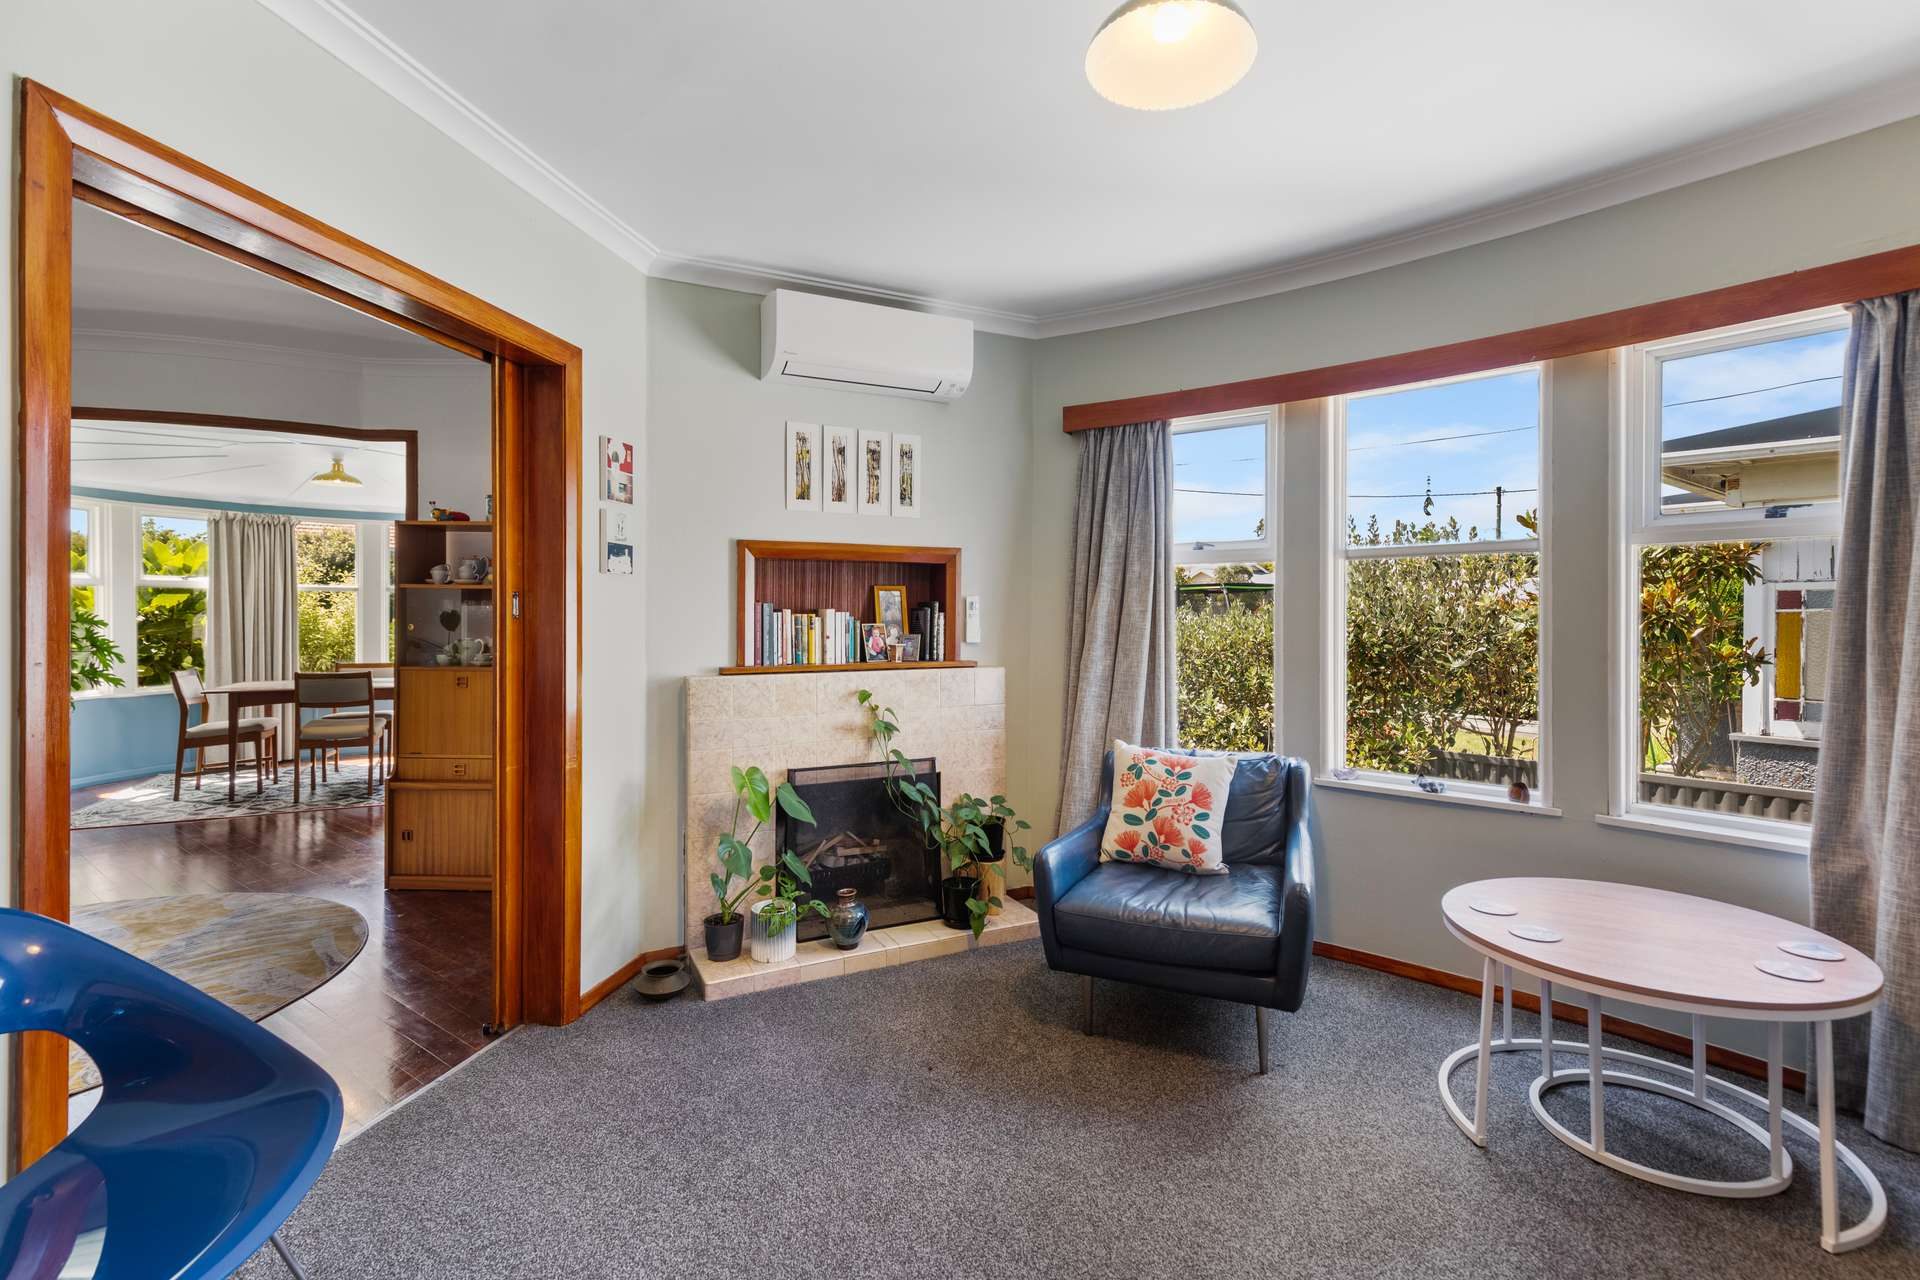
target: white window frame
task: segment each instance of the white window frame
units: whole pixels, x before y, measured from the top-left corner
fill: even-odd
[[[68,504],[70,512],[84,513],[87,523],[88,569],[70,574],[71,588],[91,587],[95,593],[95,613],[110,623],[112,602],[105,597],[107,576],[104,571],[107,558],[106,523],[102,504],[91,499],[72,499]]]
[[[1668,360],[1845,328],[1849,319],[1843,308],[1826,308],[1720,328],[1615,350],[1611,356],[1617,448],[1611,451],[1610,635],[1610,748],[1609,809],[1602,824],[1663,830],[1680,835],[1787,852],[1806,853],[1810,834],[1807,825],[1644,803],[1639,800],[1639,612],[1642,554],[1648,547],[1726,542],[1833,538],[1839,535],[1841,513],[1839,500],[1778,509],[1752,508],[1674,512],[1661,511],[1659,469],[1661,450],[1661,363]],[[1770,673],[1759,688],[1771,689]]]
[[[355,595],[355,662],[384,661],[386,657],[386,625],[389,606],[387,576],[387,532],[392,526],[386,522],[303,515],[299,520],[303,524],[343,526],[353,529],[355,550],[353,579],[346,583],[296,583],[296,594],[312,591],[345,592]]]
[[[1560,811],[1553,807],[1553,762],[1551,650],[1552,587],[1551,556],[1552,363],[1542,361],[1381,388],[1332,398],[1326,401],[1327,441],[1324,453],[1323,496],[1327,518],[1324,534],[1331,568],[1324,578],[1323,709],[1325,763],[1317,784],[1441,802],[1558,817]],[[1349,777],[1332,776],[1346,761],[1346,650],[1347,567],[1353,560],[1501,554],[1534,554],[1538,565],[1538,785],[1525,805],[1508,800],[1506,787],[1444,778],[1445,791],[1433,794],[1414,787],[1412,775],[1359,769]],[[1537,491],[1540,531],[1537,537],[1371,547],[1349,546],[1347,539],[1347,406],[1354,400],[1529,372],[1537,373],[1539,442]]]
[[[1172,544],[1175,567],[1271,562],[1274,566],[1273,605],[1273,668],[1275,672],[1272,713],[1274,751],[1280,751],[1285,740],[1282,723],[1284,654],[1283,598],[1282,583],[1284,568],[1278,556],[1279,499],[1284,471],[1282,424],[1284,408],[1276,405],[1247,410],[1201,415],[1173,420],[1170,424],[1170,438],[1181,434],[1246,425],[1265,426],[1265,534],[1264,538],[1223,543],[1196,542]],[[1178,663],[1175,670],[1177,707]]]
[[[1280,411],[1276,406],[1174,419],[1170,424],[1169,450],[1179,435],[1253,425],[1265,427],[1266,451],[1264,514],[1265,535],[1261,538],[1218,542],[1173,542],[1174,561],[1177,566],[1201,566],[1266,561],[1277,562],[1278,493],[1281,470],[1279,425]],[[1173,503],[1170,499],[1168,519],[1171,528]]]
[[[131,687],[170,693],[170,683],[139,687],[137,650],[138,624],[137,593],[140,588],[179,589],[199,591],[210,596],[210,575],[180,577],[145,574],[141,544],[143,519],[149,516],[198,521],[209,524],[208,537],[211,542],[211,511],[143,503],[139,504],[121,504],[129,514],[124,522],[129,540],[129,554],[124,563],[133,568],[133,572],[119,575],[127,607],[128,667],[127,684]]]

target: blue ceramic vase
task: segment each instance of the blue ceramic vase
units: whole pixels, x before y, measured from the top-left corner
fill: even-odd
[[[837,900],[829,915],[828,930],[835,947],[844,950],[857,949],[869,923],[869,911],[865,905],[857,900],[857,891],[853,888],[843,888],[838,891]]]

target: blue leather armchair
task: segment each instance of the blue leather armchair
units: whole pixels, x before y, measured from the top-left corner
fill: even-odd
[[[1052,970],[1085,975],[1086,1032],[1093,1034],[1093,978],[1100,977],[1254,1005],[1260,1074],[1268,1073],[1266,1009],[1297,1010],[1304,996],[1313,939],[1313,862],[1317,833],[1309,766],[1302,760],[1266,754],[1239,756],[1222,823],[1223,853],[1229,875],[1197,876],[1143,865],[1099,860],[1099,848],[1111,805],[1112,753],[1103,764],[1106,793],[1096,814],[1040,850],[1035,867],[1035,904],[1048,965]]]

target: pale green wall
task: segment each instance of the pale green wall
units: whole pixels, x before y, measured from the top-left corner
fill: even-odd
[[[982,597],[982,643],[962,648],[959,656],[1008,668],[1010,685],[1026,667],[1029,492],[1025,474],[1031,416],[1031,342],[983,333],[975,335],[975,370],[968,393],[956,403],[931,403],[760,379],[760,296],[656,279],[649,285],[650,373],[647,471],[649,758],[659,762],[644,823],[644,846],[660,861],[679,849],[684,677],[733,663],[733,542],[743,538],[962,546],[962,592]],[[861,429],[916,432],[922,439],[924,516],[906,519],[785,510],[783,493],[784,423],[790,419]],[[805,761],[741,759],[774,768]]]
[[[1910,121],[1521,235],[1313,288],[1139,325],[1042,341],[1035,360],[1032,458],[1031,650],[1012,762],[1038,807],[1050,812],[1057,798],[1066,624],[1065,601],[1076,444],[1060,430],[1062,406],[1348,362],[1608,311],[1920,242],[1920,119]],[[1591,816],[1606,811],[1606,444],[1609,427],[1604,356],[1558,363],[1550,499],[1555,773],[1564,818],[1547,819],[1321,789],[1325,841],[1319,933],[1324,940],[1464,973],[1478,968],[1441,926],[1438,898],[1453,883],[1496,874],[1553,874],[1643,882],[1728,899],[1804,920],[1807,910],[1805,859],[1600,827]],[[1325,569],[1320,436],[1312,427],[1288,427],[1282,521],[1283,731],[1287,748],[1324,767],[1320,738],[1320,576]]]
[[[585,353],[585,433],[645,438],[646,294],[643,276],[252,0],[95,0],[0,3],[0,70],[8,75],[5,126],[17,167],[18,77],[30,77],[580,345]],[[585,580],[585,617],[582,988],[589,988],[641,950],[676,936],[679,888],[677,868],[642,856],[638,818],[651,780],[644,731],[645,578],[611,578],[588,571]],[[0,379],[14,388],[14,307],[0,309]],[[0,183],[0,202],[13,244],[15,182]],[[0,557],[0,598],[10,598],[15,557]],[[0,720],[12,724],[13,681],[0,682]],[[0,487],[0,523],[14,528],[12,487]],[[0,666],[13,670],[15,636],[0,630]],[[13,778],[14,738],[0,739],[0,760]],[[8,253],[7,296],[17,297],[17,255]],[[1,430],[12,454],[16,420],[11,412]],[[581,477],[591,493],[592,447]]]

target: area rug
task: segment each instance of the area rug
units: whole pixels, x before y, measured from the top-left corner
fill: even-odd
[[[311,992],[341,971],[360,951],[368,938],[368,924],[354,908],[320,898],[294,894],[237,892],[170,896],[102,903],[75,910],[73,927],[140,957],[257,1021]],[[102,1083],[91,1060],[76,1045],[71,1047],[69,1073],[70,1094],[97,1087]]]
[[[236,802],[228,803],[224,769],[208,773],[196,791],[190,775],[182,781],[179,801],[172,800],[173,775],[168,773],[115,785],[102,798],[71,813],[70,829],[82,829],[226,819],[342,807],[361,807],[384,803],[384,786],[377,783],[371,800],[367,795],[367,761],[350,757],[328,767],[328,781],[311,787],[303,776],[299,806],[294,806],[292,764],[282,763],[279,783],[268,780],[263,791],[256,795],[251,763],[244,763],[236,778]]]

